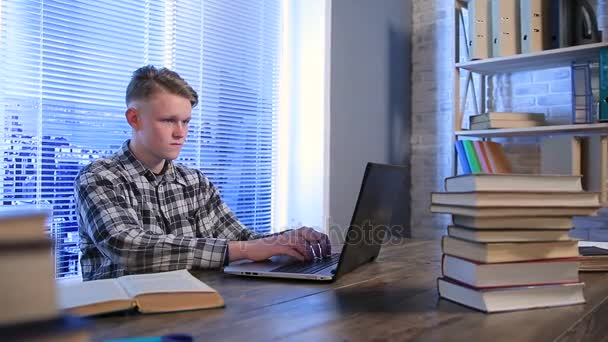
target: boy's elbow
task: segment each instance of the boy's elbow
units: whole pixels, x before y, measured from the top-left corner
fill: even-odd
[[[119,265],[127,271],[130,272],[140,272],[145,270],[146,262],[146,258],[148,258],[151,251],[147,249],[136,240],[127,240],[120,234],[118,235],[110,236],[103,240],[100,247],[111,260],[115,264]]]

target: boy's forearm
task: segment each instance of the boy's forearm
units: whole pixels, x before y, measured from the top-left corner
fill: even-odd
[[[246,241],[229,241],[228,246],[228,251],[229,261],[235,261],[245,259],[247,258],[246,247]]]

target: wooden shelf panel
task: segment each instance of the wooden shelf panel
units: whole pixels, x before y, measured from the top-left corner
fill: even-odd
[[[504,57],[498,57],[468,62],[456,63],[455,67],[486,75],[503,73],[507,73],[530,70],[538,70],[558,67],[569,66],[574,62],[579,63],[585,63],[591,61],[597,61],[599,56],[599,51],[601,48],[608,47],[608,42],[596,43],[543,51],[537,53],[521,54]]]
[[[471,137],[502,137],[525,136],[554,135],[577,135],[581,136],[594,135],[608,135],[608,123],[596,123],[594,124],[558,125],[553,125],[533,127],[521,128],[497,129],[479,130],[466,130],[456,131],[454,135],[462,137],[466,136]]]

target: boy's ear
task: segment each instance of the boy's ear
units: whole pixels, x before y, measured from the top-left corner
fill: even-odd
[[[133,107],[129,107],[126,111],[125,114],[127,121],[129,124],[133,129],[138,130],[140,127],[139,113],[137,109]]]

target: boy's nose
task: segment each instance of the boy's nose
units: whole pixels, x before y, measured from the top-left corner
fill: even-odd
[[[188,131],[188,127],[187,124],[179,123],[178,123],[175,128],[173,132],[174,136],[178,137],[182,137],[186,135]]]

